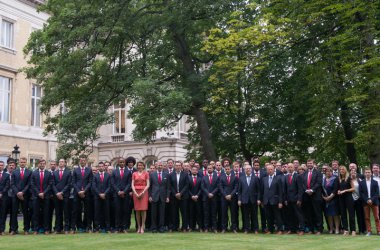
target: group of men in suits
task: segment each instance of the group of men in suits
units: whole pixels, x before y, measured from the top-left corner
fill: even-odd
[[[203,161],[201,166],[195,162],[184,163],[169,159],[166,165],[159,161],[149,167],[149,208],[147,226],[152,232],[179,231],[224,232],[228,230],[258,233],[260,229],[258,217],[259,212],[262,232],[269,234],[297,233],[302,236],[305,231],[319,234],[323,231],[322,203],[322,182],[323,174],[316,166],[313,160],[308,160],[305,169],[299,167],[298,160],[288,164],[285,169],[270,162],[262,169],[259,160],[255,159],[252,167],[249,162],[244,162],[242,167],[239,162],[232,162],[228,158],[215,162]],[[17,169],[14,161],[9,161],[5,170],[5,163],[0,160],[0,234],[5,234],[5,220],[10,213],[10,234],[18,233],[17,215],[20,208],[23,214],[24,234],[43,232],[48,235],[53,229],[57,233],[73,233],[77,231],[126,233],[130,227],[133,204],[131,189],[132,175],[135,171],[136,160],[132,157],[118,159],[116,169],[109,163],[100,162],[96,168],[87,167],[87,160],[84,156],[79,158],[79,166],[71,170],[67,167],[64,159],[59,160],[58,165],[47,169],[45,160],[39,160],[37,169],[31,171],[26,166],[26,158],[21,158]],[[375,215],[376,227],[380,230],[379,214],[379,184],[366,169],[367,178],[360,183],[361,198],[367,215],[371,209]],[[55,211],[55,226],[52,226],[53,211]],[[238,226],[241,212],[242,226]]]

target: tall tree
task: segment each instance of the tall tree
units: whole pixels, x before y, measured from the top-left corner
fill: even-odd
[[[218,1],[204,0],[185,1],[181,0],[146,0],[142,1],[132,0],[49,0],[40,8],[52,15],[42,30],[33,33],[24,51],[30,55],[29,62],[31,66],[26,69],[28,77],[35,78],[44,87],[44,96],[42,100],[42,110],[47,116],[47,125],[46,132],[54,132],[65,147],[65,152],[81,152],[97,139],[97,128],[112,121],[112,114],[107,113],[108,108],[115,103],[127,99],[132,105],[130,113],[136,125],[134,136],[137,140],[149,140],[156,129],[168,129],[185,114],[192,117],[197,125],[204,156],[210,159],[215,159],[216,155],[206,115],[203,109],[207,100],[207,94],[209,90],[207,65],[212,59],[208,53],[201,50],[207,31],[214,27],[231,10],[232,2],[225,0]],[[66,112],[52,113],[53,108],[65,102]]]

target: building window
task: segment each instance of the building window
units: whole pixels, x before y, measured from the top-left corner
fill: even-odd
[[[3,19],[1,21],[1,29],[0,33],[1,37],[1,46],[13,49],[14,45],[14,23]]]
[[[126,106],[124,101],[119,104],[115,104],[113,107],[115,120],[114,121],[114,134],[124,134],[126,131]]]
[[[31,107],[31,125],[34,126],[40,127],[41,125],[41,116],[40,109],[41,93],[42,91],[41,86],[40,86],[33,84],[32,90]]]
[[[0,76],[0,121],[3,122],[9,122],[10,112],[10,102],[11,84],[11,79],[9,78],[4,77]]]

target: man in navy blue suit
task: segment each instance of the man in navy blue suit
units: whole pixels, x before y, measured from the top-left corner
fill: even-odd
[[[224,169],[225,171],[220,178],[219,187],[221,196],[222,228],[222,234],[227,230],[228,222],[228,209],[230,209],[231,219],[231,229],[235,234],[237,231],[237,226],[236,215],[238,206],[237,205],[237,198],[238,184],[238,180],[236,176],[232,173],[230,165],[225,165]]]
[[[260,181],[256,176],[252,175],[252,169],[250,165],[245,165],[244,168],[245,174],[240,176],[239,179],[238,204],[240,206],[242,206],[243,218],[244,221],[243,226],[244,233],[248,233],[251,228],[256,235],[258,232],[258,217],[257,208],[261,203]],[[251,221],[253,225],[251,227]]]
[[[38,230],[42,229],[46,235],[50,233],[49,228],[49,224],[50,220],[49,219],[50,199],[51,189],[53,180],[52,173],[48,170],[45,169],[46,161],[42,159],[38,163],[38,168],[32,173],[31,180],[31,186],[33,205],[33,224],[32,222],[34,234],[38,234]],[[42,219],[42,228],[39,228],[39,223],[41,217]]]
[[[210,229],[217,233],[217,223],[216,219],[217,207],[217,203],[216,196],[218,192],[219,179],[216,172],[215,173],[212,165],[207,165],[207,175],[203,177],[201,186],[202,190],[203,209],[204,213],[204,228],[206,233]]]
[[[92,232],[92,225],[91,225],[93,218],[91,211],[92,209],[91,185],[93,176],[92,169],[87,166],[87,156],[81,155],[79,161],[79,166],[73,170],[72,177],[72,183],[74,190],[74,212],[72,218],[73,219],[72,224],[77,226],[76,227],[79,231],[83,231]],[[82,218],[82,212],[84,209],[84,218]],[[74,231],[71,232],[74,233]]]
[[[25,157],[21,157],[19,161],[19,168],[13,171],[11,178],[12,179],[11,184],[11,189],[15,195],[13,204],[12,209],[12,219],[11,226],[16,232],[18,229],[18,219],[17,221],[18,208],[21,206],[23,217],[23,224],[24,234],[29,234],[29,230],[31,229],[31,225],[32,207],[30,204],[31,200],[31,196],[30,183],[31,179],[32,171],[27,168],[27,160]]]
[[[70,169],[66,168],[66,162],[64,159],[60,159],[58,165],[58,169],[53,172],[53,182],[52,189],[54,197],[53,202],[54,200],[55,216],[55,233],[62,233],[63,229],[67,235],[70,230],[70,220],[69,199],[72,182],[72,175]],[[71,230],[75,230],[72,227]]]
[[[202,175],[199,175],[197,166],[193,166],[191,169],[191,174],[189,177],[189,197],[190,195],[189,204],[189,230],[191,231],[196,229],[196,224],[198,224],[198,228],[201,232],[203,231],[202,210],[201,189]]]
[[[175,162],[174,171],[169,175],[171,190],[171,196],[170,196],[172,203],[171,209],[171,213],[173,224],[171,230],[176,231],[179,229],[179,222],[180,220],[179,211],[181,212],[182,224],[181,231],[186,232],[188,228],[188,213],[187,215],[189,193],[188,192],[188,174],[182,170],[182,163],[178,161]]]
[[[274,233],[274,225],[276,222],[278,232],[276,234],[282,234],[281,228],[282,224],[282,221],[280,209],[282,209],[283,205],[283,184],[281,176],[274,174],[274,166],[270,164],[267,167],[267,176],[262,178],[261,185],[262,201],[265,209],[265,213],[267,218],[269,231],[268,233]]]
[[[112,176],[113,180],[111,184],[112,185],[113,199],[115,203],[115,226],[116,228],[115,233],[126,233],[128,229],[127,225],[129,213],[128,214],[129,205],[131,201],[131,197],[128,195],[131,189],[132,171],[129,171],[125,166],[125,159],[120,158],[118,163],[118,167],[114,170]]]
[[[2,161],[0,161],[0,233],[1,235],[5,235],[5,226],[7,211],[6,211],[8,200],[8,196],[7,194],[10,187],[10,174],[4,171],[5,163]]]
[[[100,230],[104,232],[109,232],[110,228],[109,200],[109,197],[111,186],[112,177],[105,171],[104,163],[99,161],[98,166],[98,173],[94,174],[92,185],[92,192],[94,197],[95,209],[95,232],[99,232]]]

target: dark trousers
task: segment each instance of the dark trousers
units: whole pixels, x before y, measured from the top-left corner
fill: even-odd
[[[9,231],[11,232],[11,231],[15,232],[17,231],[17,227],[14,226],[17,225],[17,213],[14,213],[14,204],[12,204],[12,199],[15,197],[10,197],[7,195],[3,195],[3,196],[0,200],[0,233],[4,232],[5,230],[6,220],[8,212],[10,215],[10,219],[9,223],[10,227]]]
[[[115,226],[117,231],[127,230],[128,213],[127,212],[129,208],[129,205],[131,200],[129,196],[127,195],[123,198],[122,198],[119,196],[114,196],[115,208]]]
[[[198,225],[198,227],[201,231],[203,229],[202,214],[202,201],[198,199],[199,200],[195,201],[191,199],[189,199],[189,225],[190,229],[194,230],[196,229],[196,225]]]
[[[265,211],[267,218],[268,223],[268,227],[269,231],[273,233],[275,229],[274,225],[276,221],[277,230],[280,231],[281,229],[282,221],[280,208],[279,210],[278,205],[272,205],[268,204],[266,205],[265,206]]]
[[[173,202],[171,198],[169,202],[170,203],[165,203],[165,220],[164,224],[168,229],[172,229],[173,227],[173,218],[171,214]]]
[[[267,222],[266,218],[265,211],[264,207],[260,206],[259,205],[260,211],[260,215],[261,225],[261,229],[263,232],[267,230]]]
[[[12,207],[13,220],[11,222],[11,227],[15,229],[16,232],[18,229],[18,223],[17,216],[19,207],[21,206],[21,208],[23,216],[23,230],[25,231],[29,231],[31,227],[32,210],[32,206],[30,206],[30,196],[28,196],[24,195],[24,200],[21,200],[16,197],[12,197],[13,204]]]
[[[50,222],[49,216],[50,200],[48,197],[43,199],[36,197],[37,198],[33,198],[33,212],[32,223],[33,231],[37,232],[39,230],[40,222],[42,222],[41,226],[44,231],[47,232],[49,231],[49,220]]]
[[[304,215],[305,221],[305,226],[307,226],[311,232],[315,230],[321,232],[322,232],[322,216],[321,201],[317,199],[314,199],[308,196],[309,195],[304,195],[302,210]]]
[[[286,218],[288,221],[289,228],[287,229],[293,232],[302,231],[304,231],[305,226],[304,217],[302,211],[301,206],[298,206],[296,201],[288,201]]]
[[[181,229],[183,230],[187,230],[189,224],[188,221],[187,209],[188,203],[188,199],[180,200],[174,197],[172,197],[171,215],[173,220],[172,228],[169,228],[173,230],[178,230],[179,228],[180,223],[180,218],[179,214],[181,213],[182,222],[182,226]]]
[[[222,215],[222,198],[219,193],[217,196],[216,194],[216,210],[217,216],[216,214],[217,222],[217,230],[222,230],[222,220],[223,222]]]
[[[110,210],[109,208],[110,224],[110,229],[115,229],[115,201],[114,203],[115,199],[113,196],[110,196],[109,199],[109,206]]]
[[[86,195],[83,199],[78,196],[77,195],[74,199],[74,208],[73,210],[74,212],[72,216],[72,227],[76,226],[77,229],[82,229],[91,230],[92,226],[93,215],[92,214],[92,205],[93,207],[92,200],[90,194],[86,193]],[[82,216],[83,212],[84,214],[82,218]]]
[[[350,231],[356,231],[355,220],[355,216],[354,203],[352,195],[352,193],[343,193],[345,194],[339,196],[339,206],[341,215],[342,227],[343,230],[348,231],[348,219],[349,223]],[[347,211],[348,213],[349,219],[347,217]]]
[[[217,212],[217,201],[215,197],[211,198],[209,198],[205,201],[203,201],[203,207],[204,213],[203,211],[204,219],[204,227],[205,229],[209,229],[216,230],[217,228],[216,214]]]
[[[151,229],[155,231],[156,230],[164,230],[165,220],[165,211],[166,207],[165,207],[167,203],[164,201],[159,200],[159,201],[151,203]],[[158,221],[158,226],[157,224]]]
[[[231,217],[231,230],[237,230],[237,226],[236,215],[238,207],[237,203],[237,199],[238,198],[234,197],[229,200],[229,201],[224,198],[223,197],[221,202],[222,216],[222,230],[227,230],[228,228],[228,222],[229,218],[228,214],[228,210],[230,210]]]
[[[52,228],[53,216],[55,208],[54,203],[54,197],[52,196],[48,199],[50,199],[49,204],[49,231],[52,231]]]
[[[104,230],[109,231],[110,229],[110,222],[109,199],[107,196],[105,199],[101,199],[97,197],[94,198],[95,210],[95,221],[94,226],[95,230],[99,231],[100,230]]]
[[[246,231],[250,231],[250,230],[254,231],[258,231],[258,212],[257,203],[253,204],[253,203],[249,201],[250,202],[240,205],[242,206],[243,226],[243,230]]]
[[[55,215],[55,231],[57,232],[68,231],[70,230],[70,221],[69,198],[64,196],[64,200],[59,200],[56,196],[53,201],[54,201]]]
[[[354,201],[354,208],[357,220],[359,233],[364,233],[366,230],[365,222],[364,217],[363,203],[362,203],[361,199],[357,199],[359,200]]]

